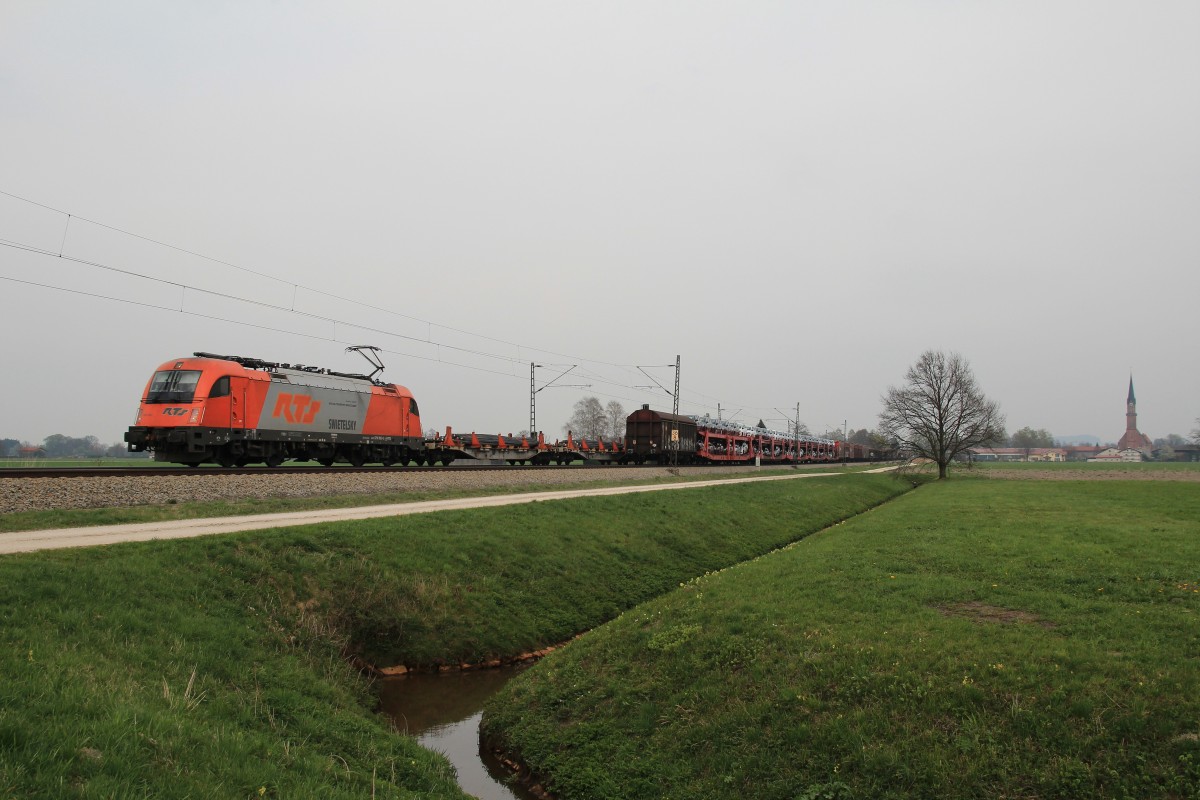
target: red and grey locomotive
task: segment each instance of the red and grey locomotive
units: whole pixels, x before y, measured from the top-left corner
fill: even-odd
[[[417,402],[406,387],[377,381],[374,377],[382,368],[372,347],[356,347],[377,369],[367,376],[250,358],[199,353],[162,364],[147,383],[134,424],[124,436],[131,452],[153,450],[156,460],[195,465],[210,461],[229,467],[258,461],[273,467],[288,459],[315,460],[326,465],[343,460],[357,467],[368,461],[390,464],[420,459],[424,453],[424,442]]]

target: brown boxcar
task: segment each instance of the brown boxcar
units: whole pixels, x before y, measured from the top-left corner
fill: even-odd
[[[673,463],[691,463],[695,457],[697,424],[694,420],[686,416],[653,410],[646,404],[628,416],[625,443],[626,453],[623,461],[637,463],[653,462],[662,464]]]

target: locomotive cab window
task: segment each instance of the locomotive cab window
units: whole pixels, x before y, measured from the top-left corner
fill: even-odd
[[[195,390],[201,374],[199,370],[165,370],[154,373],[145,403],[150,404],[181,403],[191,403],[194,398]]]
[[[227,376],[223,376],[214,383],[209,393],[209,398],[216,398],[229,396],[231,392],[230,385],[230,378]]]
[[[410,406],[409,410],[410,414],[414,415],[419,416],[419,412],[417,403],[415,399],[410,399]]]

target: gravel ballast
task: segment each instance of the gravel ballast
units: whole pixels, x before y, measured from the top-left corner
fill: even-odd
[[[346,495],[386,495],[507,488],[553,487],[604,481],[631,481],[674,477],[681,470],[614,468],[546,468],[542,469],[458,470],[406,473],[334,473],[255,475],[223,474],[176,476],[139,476],[68,478],[8,478],[0,480],[0,513],[131,506],[151,504],[244,500],[258,498],[292,498]],[[682,472],[695,478],[761,472],[755,467],[726,467]]]

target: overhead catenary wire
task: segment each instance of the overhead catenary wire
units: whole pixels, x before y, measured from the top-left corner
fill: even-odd
[[[353,340],[287,329],[209,314],[173,308],[167,306],[76,289],[0,275],[1,280],[93,298],[132,305],[176,314],[180,313],[201,319],[205,319],[304,338],[344,345]],[[515,377],[510,373],[476,366],[387,348],[379,348],[384,352],[394,355],[438,363],[505,377]]]
[[[70,256],[61,256],[63,260],[164,284],[181,289],[180,307],[169,306],[3,275],[0,280],[107,301],[174,313],[261,330],[344,345],[352,340],[336,336],[337,325],[372,333],[401,338],[438,348],[438,356],[434,357],[388,348],[380,348],[390,354],[513,379],[524,379],[512,372],[482,367],[443,358],[440,351],[444,348],[471,355],[478,355],[520,364],[516,358],[426,340],[376,328],[359,323],[291,309],[275,304],[192,286],[180,282],[155,277]],[[200,293],[237,301],[314,320],[328,322],[333,326],[334,335],[326,336],[189,310],[185,307],[185,294],[188,289]],[[591,370],[582,372],[588,380],[618,389],[637,390],[638,386],[614,381]],[[1,246],[56,258],[60,257],[51,251],[0,239]],[[614,400],[638,403],[638,397],[611,392],[593,391],[594,395]],[[702,411],[712,410],[710,406],[681,397],[680,403]]]
[[[438,348],[436,358],[386,348],[392,354],[523,380],[516,372],[481,367],[443,359],[442,350],[499,361],[511,367],[529,361],[521,352],[538,353],[584,363],[619,369],[634,377],[641,368],[636,364],[626,364],[585,357],[486,335],[407,314],[308,285],[222,259],[67,211],[0,189],[1,195],[66,217],[59,252],[15,241],[0,238],[0,245],[32,253],[61,259],[97,269],[178,288],[180,292],[180,307],[176,309],[134,300],[4,276],[0,279],[53,290],[156,309],[260,329],[340,343],[341,339],[336,336],[338,326],[348,326],[366,332]],[[73,219],[142,241],[291,287],[290,305],[282,305],[215,290],[66,254],[67,238]],[[276,327],[186,310],[188,290],[210,296],[328,323],[335,333],[332,337],[286,330]],[[296,308],[297,295],[301,289],[307,292],[425,325],[427,335],[423,338]],[[518,355],[512,356],[432,340],[435,328],[515,348]],[[620,390],[638,390],[634,383],[617,380],[586,368],[587,379]],[[708,412],[712,405],[682,398],[679,403]],[[637,398],[622,394],[594,392],[611,399],[637,402]],[[690,389],[688,394],[717,401],[715,397]],[[742,403],[747,409],[759,407]],[[668,394],[672,393],[658,384]]]
[[[438,347],[438,357],[425,356],[412,352],[383,348],[388,353],[401,356],[515,379],[519,377],[511,372],[487,368],[446,359],[441,354],[441,349],[514,363],[521,363],[517,358],[444,343],[434,342],[356,322],[303,311],[294,310],[288,307],[226,292],[219,292],[173,280],[148,275],[135,271],[72,256],[60,256],[52,251],[0,238],[0,246],[67,261],[109,272],[178,288],[181,292],[179,308],[7,276],[0,275],[1,280],[141,307],[184,314],[195,317],[306,338],[343,344],[350,340],[336,336],[337,325],[379,335],[396,337],[419,344]],[[188,310],[186,306],[186,293],[189,289],[195,292],[317,321],[331,323],[335,335],[325,336]],[[619,388],[630,389],[635,387],[595,376],[594,380]],[[633,402],[635,398],[624,395],[594,392],[602,396]]]
[[[134,238],[293,287],[292,300],[289,307],[204,288],[87,259],[64,254],[66,234],[64,229],[63,246],[58,253],[22,242],[0,239],[0,244],[28,252],[59,258],[86,266],[179,288],[181,293],[180,310],[183,310],[188,289],[212,296],[308,317],[329,322],[335,326],[339,324],[354,325],[365,331],[443,347],[466,354],[499,360],[512,364],[523,363],[524,358],[505,355],[433,341],[431,334],[425,339],[309,312],[295,310],[296,293],[302,288],[310,292],[424,324],[430,332],[434,327],[510,346],[528,351],[577,359],[585,362],[617,367],[625,366],[599,360],[567,355],[546,349],[518,343],[479,334],[393,311],[373,304],[358,301],[216,258],[55,208],[0,189],[0,194],[66,216],[69,221],[73,218]],[[617,382],[610,382],[614,385],[624,386]]]
[[[110,272],[179,288],[185,294],[189,290],[211,296],[320,321],[356,327],[367,332],[404,339],[423,344],[431,344],[464,353],[515,363],[519,363],[518,358],[443,343],[431,342],[424,339],[347,320],[295,309],[285,306],[229,293],[217,291],[173,280],[153,276],[126,269],[72,256],[60,256],[44,249],[0,239],[0,245],[38,254],[57,258]]]
[[[510,346],[561,357],[572,360],[583,361],[617,367],[622,365],[522,344],[435,322],[344,296],[201,253],[53,207],[1,189],[0,194],[37,207],[72,218],[134,238],[250,274],[337,300],[434,327]]]

